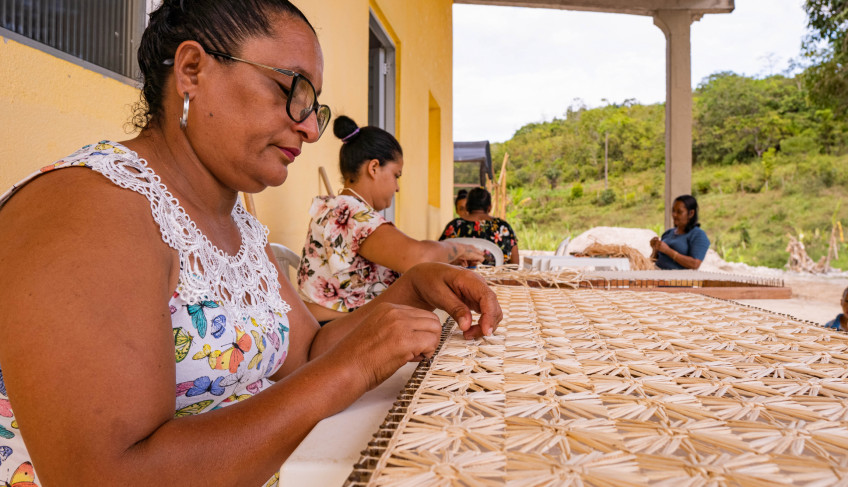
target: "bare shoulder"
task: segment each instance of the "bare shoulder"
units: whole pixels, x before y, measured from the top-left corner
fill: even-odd
[[[76,251],[82,250],[77,246],[87,244],[86,240],[95,237],[101,250],[109,241],[132,240],[137,248],[148,242],[162,242],[158,235],[158,227],[152,217],[148,200],[136,192],[119,187],[97,172],[86,168],[68,168],[54,171],[39,177],[19,190],[0,211],[0,247],[16,247],[15,243],[29,242],[29,252],[54,248],[58,245],[73,245]]]
[[[99,173],[85,168],[66,168],[43,175],[20,189],[0,210],[0,266],[11,279],[0,281],[0,294],[7,292],[14,294],[16,283],[28,282],[33,293],[42,288],[43,281],[49,279],[52,288],[79,285],[87,278],[92,280],[105,279],[108,275],[132,272],[140,279],[149,274],[152,279],[164,279],[163,288],[168,286],[171,266],[175,255],[162,240],[157,225],[153,219],[148,200],[136,192],[118,187]]]

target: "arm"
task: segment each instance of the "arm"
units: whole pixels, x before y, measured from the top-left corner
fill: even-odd
[[[513,245],[511,250],[510,259],[506,264],[520,264],[519,249],[517,244],[518,240],[512,227],[505,221],[501,220],[503,224],[508,230],[509,234],[509,238],[513,240]]]
[[[367,259],[401,273],[405,273],[416,264],[427,262],[443,262],[450,263],[459,262],[478,263],[483,261],[483,253],[474,246],[453,242],[449,239],[443,241],[417,240],[409,237],[392,225],[382,224],[361,243],[358,253]]]
[[[390,369],[415,356],[433,353],[440,333],[439,323],[426,312],[388,305],[371,308],[369,333],[381,328],[383,342],[371,342],[364,333],[353,333],[329,347],[326,353],[250,399],[222,409],[183,418],[174,418],[174,343],[167,303],[177,282],[179,264],[175,252],[163,243],[146,199],[119,188],[90,170],[64,169],[61,178],[48,173],[21,190],[0,212],[0,267],[5,278],[0,280],[0,351],[4,379],[29,450],[44,485],[262,485],[319,420],[346,407]],[[317,328],[289,286],[282,293],[293,304],[291,354],[295,365],[309,354],[306,346]],[[382,361],[382,369],[374,370],[372,361]]]
[[[675,262],[685,268],[696,270],[700,267],[702,260],[680,253],[669,246],[668,244],[661,240],[657,239],[656,243],[652,238],[652,246],[654,249],[654,255],[658,252],[664,253]],[[691,242],[690,244],[690,251],[691,249]]]
[[[664,253],[670,257],[673,261],[686,268],[696,270],[700,267],[702,261],[686,255],[682,254],[671,248],[662,241],[659,251]]]
[[[374,310],[390,303],[428,311],[442,309],[455,319],[467,339],[493,334],[502,318],[502,313],[496,297],[481,277],[474,272],[448,265],[435,263],[426,263],[413,267],[378,297],[355,311],[322,327],[315,337],[310,349],[310,356],[314,358],[321,355],[343,337],[361,325]],[[472,322],[471,310],[480,313],[480,318],[476,324]]]
[[[513,246],[510,258],[508,264],[520,264],[519,250],[518,247],[517,243]]]

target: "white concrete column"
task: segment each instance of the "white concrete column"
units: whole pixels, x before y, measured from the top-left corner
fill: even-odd
[[[673,199],[682,194],[691,194],[692,164],[692,100],[690,24],[697,19],[689,10],[658,10],[654,16],[654,22],[663,32],[667,40],[666,59],[666,87],[667,91],[666,102],[666,120],[665,135],[666,147],[665,170],[665,228],[672,227],[671,211]]]

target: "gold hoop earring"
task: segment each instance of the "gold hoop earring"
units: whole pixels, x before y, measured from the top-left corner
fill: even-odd
[[[182,115],[180,119],[180,128],[185,130],[187,124],[187,120],[189,109],[190,101],[188,92],[184,92],[184,98],[183,111]]]

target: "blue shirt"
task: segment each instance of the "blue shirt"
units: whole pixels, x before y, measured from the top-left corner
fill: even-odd
[[[674,250],[681,254],[703,261],[710,245],[710,242],[706,234],[701,228],[696,226],[688,232],[680,235],[676,234],[674,228],[665,231],[661,236],[661,240]],[[686,268],[671,259],[671,257],[661,252],[658,252],[656,262],[657,268],[671,270],[684,269]]]
[[[838,330],[838,331],[842,329],[841,326],[841,319],[844,315],[840,312],[835,319],[825,324],[824,327],[833,329]]]

